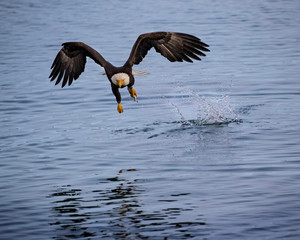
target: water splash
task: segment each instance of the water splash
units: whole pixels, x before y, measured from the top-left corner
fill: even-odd
[[[224,95],[217,97],[201,96],[191,90],[185,90],[185,93],[188,93],[188,97],[183,99],[186,100],[180,103],[169,102],[173,107],[180,117],[183,125],[192,125],[190,126],[199,125],[203,125],[222,124],[234,122],[240,122],[238,115],[233,108],[230,103],[230,99],[228,95]]]

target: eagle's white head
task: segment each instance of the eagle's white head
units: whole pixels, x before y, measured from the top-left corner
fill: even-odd
[[[122,87],[124,87],[128,85],[129,84],[129,80],[130,78],[128,74],[124,73],[116,73],[118,74],[114,74],[111,78],[112,83],[117,86]]]

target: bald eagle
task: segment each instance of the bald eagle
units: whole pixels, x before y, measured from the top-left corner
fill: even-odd
[[[73,81],[77,79],[84,70],[87,57],[89,57],[102,67],[103,67],[108,78],[111,84],[112,91],[116,98],[118,104],[117,109],[119,113],[123,113],[123,108],[121,105],[121,96],[119,90],[119,88],[127,87],[130,94],[137,102],[137,94],[133,87],[135,79],[134,80],[134,75],[143,75],[143,72],[136,71],[132,70],[133,65],[139,64],[147,54],[152,47],[163,56],[172,62],[178,61],[179,62],[194,62],[190,59],[201,60],[199,56],[207,56],[203,53],[209,51],[209,46],[193,35],[175,32],[153,32],[149,33],[141,34],[137,39],[133,46],[128,59],[123,66],[119,67],[114,66],[109,62],[105,60],[101,54],[91,47],[82,42],[67,42],[62,44],[62,48],[58,53],[51,67],[52,71],[49,77],[51,82],[56,79],[55,85],[59,84],[62,79],[62,86],[63,88],[66,84],[71,85]]]

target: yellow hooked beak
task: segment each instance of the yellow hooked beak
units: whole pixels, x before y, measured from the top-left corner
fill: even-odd
[[[118,84],[120,88],[121,88],[124,83],[124,80],[118,80]]]

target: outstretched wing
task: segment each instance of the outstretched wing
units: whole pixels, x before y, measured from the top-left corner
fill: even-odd
[[[133,46],[129,57],[126,64],[131,66],[134,64],[139,64],[143,59],[151,48],[154,47],[157,52],[161,53],[162,56],[166,57],[169,61],[173,62],[177,61],[181,62],[183,61],[192,62],[191,58],[197,60],[201,60],[199,56],[206,56],[203,52],[209,51],[209,46],[196,37],[195,36],[183,33],[171,32],[154,32],[150,33],[147,33],[140,35]]]
[[[86,59],[87,56],[93,59],[95,62],[103,67],[107,64],[106,60],[95,50],[89,46],[81,42],[68,42],[62,44],[63,48],[59,51],[51,67],[52,71],[49,77],[51,82],[57,78],[55,85],[59,84],[63,78],[62,87],[64,87],[68,81],[68,85],[72,84],[73,80],[76,80],[85,69]]]

